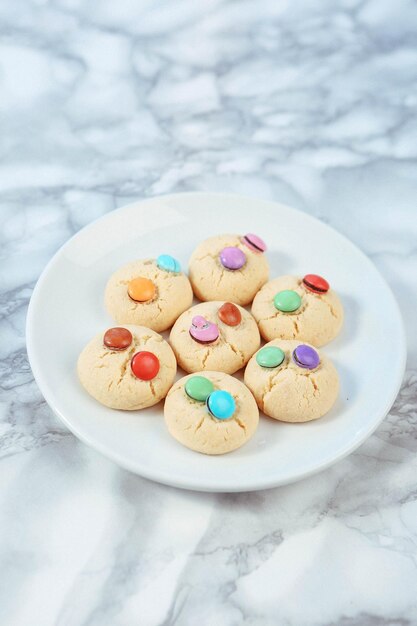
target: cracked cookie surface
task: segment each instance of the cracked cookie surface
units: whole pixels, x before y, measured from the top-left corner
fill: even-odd
[[[78,376],[82,385],[89,394],[102,404],[114,409],[133,410],[145,408],[155,404],[165,397],[174,380],[176,372],[176,362],[174,354],[170,346],[162,337],[152,330],[143,326],[123,325],[132,333],[132,343],[126,350],[111,350],[103,344],[104,331],[95,336],[85,347],[79,357],[77,366]],[[135,353],[146,350],[155,354],[159,360],[160,368],[156,377],[148,381],[141,380],[135,377],[131,369],[130,361]]]
[[[236,405],[236,410],[232,417],[226,420],[217,419],[210,414],[205,403],[193,399],[187,396],[184,388],[187,380],[196,374],[189,375],[177,381],[170,390],[165,401],[164,410],[165,421],[169,432],[179,442],[192,450],[211,455],[223,454],[239,448],[249,440],[255,432],[259,421],[259,413],[257,405],[250,391],[242,382],[231,376],[221,372],[204,371],[197,374],[212,381],[215,390],[221,390],[228,391],[234,398]]]
[[[237,235],[222,235],[209,238],[204,241],[194,250],[189,263],[189,277],[196,297],[203,301],[218,300],[227,300],[244,306],[252,301],[256,293],[268,279],[269,265],[264,253],[253,251],[241,241],[241,237]],[[222,265],[219,259],[219,253],[225,247],[236,247],[243,251],[246,257],[246,263],[241,269],[229,270]]]
[[[261,335],[267,341],[274,339],[295,339],[307,342],[319,347],[324,345],[336,337],[340,331],[343,323],[343,308],[341,302],[332,288],[326,293],[321,294],[313,293],[305,288],[301,277],[287,275],[274,279],[265,284],[255,297],[252,306],[252,313],[258,324]],[[301,305],[299,309],[292,313],[283,312],[276,309],[274,303],[274,297],[279,291],[294,290],[301,298]]]
[[[257,362],[256,354],[251,358],[245,370],[244,379],[245,383],[252,392],[260,409],[267,415],[277,420],[288,422],[304,422],[318,419],[328,412],[337,399],[339,388],[339,377],[335,367],[328,357],[319,352],[320,362],[318,367],[312,370],[302,368],[295,364],[292,358],[292,352],[303,342],[292,340],[273,340],[261,348],[276,346],[285,352],[285,358],[280,366],[272,368],[261,367]]]
[[[181,272],[175,273],[162,270],[157,266],[154,259],[145,259],[130,262],[118,269],[109,279],[105,291],[105,306],[110,315],[118,324],[137,324],[146,326],[158,332],[165,330],[171,326],[181,313],[191,306],[193,297],[191,285],[186,275]],[[146,302],[136,302],[128,296],[128,283],[136,277],[143,277],[151,280],[156,288],[154,298]]]
[[[169,340],[177,359],[179,365],[187,372],[196,372],[200,370],[209,370],[220,371],[231,374],[243,367],[260,345],[260,337],[258,327],[252,315],[238,305],[241,316],[241,322],[235,326],[230,326],[219,319],[218,312],[224,301],[213,301],[199,304],[192,307],[183,313],[175,323],[171,331]],[[219,336],[215,342],[207,344],[198,343],[190,335],[189,331],[193,317],[200,315],[218,326]]]

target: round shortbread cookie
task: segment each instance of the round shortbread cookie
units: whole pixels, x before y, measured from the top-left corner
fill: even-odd
[[[191,306],[193,297],[191,285],[186,275],[180,271],[169,271],[159,268],[155,259],[146,259],[133,261],[118,269],[109,279],[105,291],[105,305],[110,315],[120,324],[134,324],[143,325],[160,333],[171,326],[182,312]],[[146,300],[138,301],[132,299],[132,295],[137,298],[146,298]]]
[[[210,238],[200,243],[191,256],[189,266],[189,276],[195,295],[202,301],[227,300],[244,306],[250,303],[257,292],[268,279],[269,267],[265,254],[261,251],[250,247],[244,243],[245,238],[238,235],[223,235]],[[236,265],[245,262],[239,269],[229,269],[222,264],[222,260],[227,264],[233,265],[236,254],[238,258]],[[226,248],[226,253],[222,253]]]
[[[250,391],[242,382],[231,376],[220,372],[204,371],[197,374],[211,381],[214,390],[222,390],[228,392],[233,397],[235,404],[235,411],[229,419],[218,419],[209,412],[205,401],[194,399],[188,396],[185,390],[185,385],[195,374],[189,375],[177,381],[168,393],[164,407],[165,421],[169,432],[175,439],[188,448],[203,453],[213,455],[226,453],[238,448],[247,442],[254,434],[258,425],[259,413],[256,403]]]
[[[294,361],[293,350],[302,345],[309,345],[293,340],[273,340],[261,348],[250,360],[245,370],[244,381],[252,392],[260,409],[267,415],[278,420],[288,422],[305,422],[319,418],[329,411],[337,399],[339,388],[339,380],[337,371],[332,362],[326,356],[314,349],[320,360],[318,366],[311,369],[302,368]],[[266,361],[261,357],[268,353],[262,352],[272,347],[276,347],[283,351],[284,357],[282,363],[274,367],[264,367],[258,363]]]
[[[258,328],[253,316],[240,306],[219,301],[201,303],[192,307],[186,311],[178,318],[171,331],[169,340],[177,359],[179,365],[187,372],[194,372],[202,370],[220,371],[232,374],[244,366],[260,345],[260,337]],[[208,322],[217,326],[218,332],[218,338],[211,343],[202,343],[192,337],[190,333],[192,329],[192,320],[197,316],[201,316]],[[204,329],[198,336],[204,340]]]
[[[267,341],[274,339],[294,339],[308,342],[319,347],[324,345],[336,337],[340,331],[343,323],[343,307],[334,290],[330,289],[325,293],[315,293],[307,289],[301,277],[286,275],[270,281],[262,287],[255,297],[252,306],[252,313],[258,324],[262,337]],[[295,292],[295,298],[299,298],[300,306],[296,310],[288,312],[277,309],[274,300],[278,293],[289,292]]]
[[[140,409],[154,405],[165,397],[174,380],[176,372],[176,362],[174,354],[170,346],[162,337],[152,330],[142,326],[126,325],[121,328],[110,329],[97,335],[85,346],[78,359],[77,369],[80,382],[86,391],[98,401],[104,405],[114,409],[133,410]],[[116,331],[113,335],[127,337],[123,348],[113,348],[105,345],[105,341],[111,345],[112,341],[106,341],[111,335],[111,331]],[[132,370],[132,359],[136,354],[142,352],[151,353],[150,357],[146,354],[144,364],[141,357],[134,361]],[[153,376],[150,380],[143,380],[134,375],[134,371],[143,375]],[[159,370],[153,375],[159,364]]]

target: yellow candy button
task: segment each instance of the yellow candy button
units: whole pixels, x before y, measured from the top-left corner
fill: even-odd
[[[149,279],[142,277],[138,277],[130,281],[128,285],[128,294],[131,299],[137,302],[146,302],[151,300],[155,297],[156,288],[153,282]]]

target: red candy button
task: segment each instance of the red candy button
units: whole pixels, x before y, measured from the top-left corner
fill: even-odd
[[[107,330],[103,338],[103,342],[105,346],[112,350],[125,350],[131,345],[132,341],[132,334],[128,329],[120,327],[115,327]]]
[[[219,309],[218,312],[218,316],[221,321],[225,324],[231,326],[237,326],[241,321],[241,312],[235,304],[229,302],[225,302]]]
[[[148,351],[140,351],[133,356],[131,360],[131,368],[134,375],[139,379],[147,381],[152,379],[158,374],[160,367],[159,359],[152,353]]]
[[[309,290],[314,293],[326,293],[330,287],[328,282],[321,276],[312,274],[304,275],[303,282],[305,287]]]

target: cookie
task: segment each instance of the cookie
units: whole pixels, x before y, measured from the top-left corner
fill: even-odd
[[[311,346],[292,340],[273,340],[261,348],[250,360],[245,370],[244,379],[245,383],[252,392],[260,409],[267,415],[277,420],[288,422],[305,422],[319,418],[329,411],[337,399],[339,387],[339,381],[336,369],[330,360]]]
[[[307,275],[303,278],[287,275],[275,279],[265,284],[255,297],[252,306],[252,313],[258,324],[262,337],[267,341],[274,339],[294,339],[304,341],[319,347],[324,345],[336,337],[341,329],[343,321],[343,307],[337,295],[329,286],[326,280],[316,275]]]
[[[191,285],[186,275],[182,273],[179,262],[169,255],[161,255],[156,259],[149,259],[132,261],[119,269],[110,277],[105,290],[105,305],[109,313],[118,324],[134,324],[146,326],[158,332],[162,332],[171,326],[181,313],[191,306],[193,297]]]
[[[254,234],[248,234],[243,237],[239,235],[224,235],[212,237],[201,243],[192,254],[189,265],[189,277],[196,297],[203,301],[220,300],[227,300],[242,305],[246,305],[250,303],[259,289],[268,280],[269,266],[264,253],[266,249],[264,242]]]
[[[202,370],[213,370],[232,374],[244,366],[260,345],[260,337],[257,325],[251,314],[241,307],[232,303],[219,301],[201,303],[190,308],[180,316],[172,328],[169,340],[177,359],[179,365],[187,372],[194,372]]]
[[[175,439],[188,448],[205,454],[214,455],[227,453],[240,447],[252,437],[258,425],[259,411],[252,394],[242,382],[226,374],[212,371],[204,371],[184,377],[175,383],[167,395],[164,407],[165,421],[169,432]]]
[[[85,390],[100,403],[113,409],[134,410],[152,406],[165,397],[174,380],[176,372],[176,362],[174,354],[170,346],[160,335],[148,328],[142,326],[126,325],[122,327],[111,328],[98,334],[88,343],[79,356],[77,367],[79,379]]]

